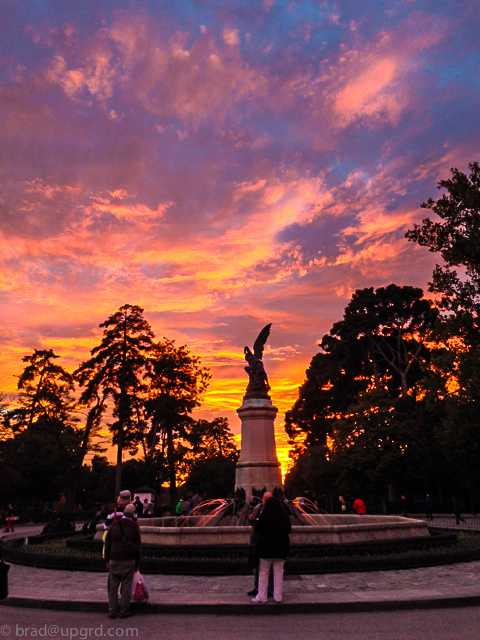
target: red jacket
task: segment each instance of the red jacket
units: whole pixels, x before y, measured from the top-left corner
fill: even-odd
[[[354,510],[357,514],[361,514],[362,515],[367,513],[367,509],[365,504],[364,501],[359,498],[355,500],[354,505]]]

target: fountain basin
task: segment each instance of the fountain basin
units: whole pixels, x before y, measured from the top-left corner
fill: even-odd
[[[426,521],[397,516],[319,515],[308,515],[313,523],[300,526],[293,525],[290,540],[292,545],[309,545],[342,544],[423,537],[428,537],[429,533]],[[245,546],[249,544],[251,535],[251,526],[202,526],[188,521],[198,519],[194,516],[183,519],[187,522],[181,526],[158,526],[174,519],[166,518],[140,519],[138,523],[140,527],[143,544],[172,547],[213,546]],[[94,539],[101,539],[104,533],[103,525],[99,525]]]

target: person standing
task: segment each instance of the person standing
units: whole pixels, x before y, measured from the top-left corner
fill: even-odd
[[[117,506],[114,511],[107,515],[104,525],[104,529],[107,530],[113,522],[115,520],[122,517],[124,509],[131,503],[131,494],[129,490],[124,490],[119,493],[117,500]],[[134,517],[135,521],[137,517],[135,513]]]
[[[427,520],[432,521],[433,521],[432,502],[430,497],[428,493],[425,499],[425,507]]]
[[[13,522],[14,520],[14,512],[13,508],[11,504],[9,504],[7,509],[6,510],[5,515],[6,527],[4,531],[5,533],[9,531],[14,532]]]
[[[456,520],[456,524],[459,525],[460,521],[465,522],[465,521],[461,514],[462,508],[462,503],[455,497],[453,497],[453,507],[454,513]]]
[[[181,515],[184,516],[188,516],[190,511],[190,501],[185,497],[182,503],[182,510]]]
[[[256,526],[261,515],[266,500],[274,496],[271,492],[265,492],[262,497],[262,500],[253,508],[252,512],[249,516],[249,521],[253,523],[251,543],[255,548],[258,541],[259,535],[256,530]],[[259,589],[259,559],[257,553],[258,564],[253,568],[254,582],[253,589],[247,592],[247,595],[252,596],[257,596]],[[273,597],[274,584],[273,567],[271,567],[269,572],[267,597]]]
[[[289,535],[291,531],[291,524],[289,516],[279,500],[272,496],[265,501],[262,513],[255,526],[255,530],[258,535],[258,540],[256,546],[257,552],[260,559],[259,566],[259,588],[258,595],[251,601],[255,603],[262,603],[267,602],[267,591],[269,571],[272,566],[274,574],[274,601],[281,604],[283,597],[283,578],[284,564],[288,554],[290,544]]]
[[[109,618],[116,618],[119,604],[118,591],[120,585],[120,618],[125,618],[133,615],[129,608],[130,603],[132,582],[135,571],[139,569],[141,558],[141,539],[139,525],[133,520],[135,513],[135,504],[128,504],[125,508],[122,516],[115,520],[110,526],[105,539],[105,557],[106,565],[109,571],[108,578],[108,590]]]
[[[137,518],[142,518],[143,516],[144,508],[143,510],[143,505],[141,501],[139,496],[136,496],[135,500],[133,504],[135,505],[135,510]]]
[[[200,496],[198,490],[194,495],[191,500],[192,510],[194,512],[196,508],[197,507],[201,504],[202,500]]]
[[[345,499],[346,513],[351,515],[353,506],[352,505],[352,500],[350,496],[346,496]]]

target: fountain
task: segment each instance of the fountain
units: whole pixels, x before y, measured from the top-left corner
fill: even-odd
[[[282,492],[280,465],[276,453],[274,422],[278,410],[273,405],[269,395],[270,387],[262,360],[264,346],[270,333],[271,323],[262,329],[254,344],[253,352],[246,346],[244,350],[247,365],[245,369],[249,376],[249,381],[241,407],[237,411],[242,423],[241,434],[241,452],[236,471],[236,493],[245,491],[246,499],[243,507],[237,511],[234,501],[212,500],[201,503],[189,516],[139,519],[143,544],[167,547],[248,547],[252,528],[248,524],[248,516],[253,507],[250,497],[255,489]],[[430,535],[425,521],[396,516],[385,516],[346,514],[337,515],[323,514],[312,505],[307,511],[298,501],[285,503],[290,512],[292,522],[291,545],[307,546],[369,542],[425,537]],[[102,539],[103,525],[98,525],[95,539]]]

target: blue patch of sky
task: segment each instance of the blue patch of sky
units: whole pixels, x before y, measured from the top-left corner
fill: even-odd
[[[42,64],[41,53],[42,49],[49,53],[53,47],[40,40],[35,42],[32,36],[32,30],[47,35],[50,29],[61,28],[67,25],[73,25],[79,32],[91,32],[104,26],[103,17],[107,18],[112,15],[112,9],[117,6],[116,0],[100,0],[83,3],[80,7],[77,1],[55,0],[33,0],[29,2],[13,3],[4,3],[2,7],[2,15],[3,31],[1,35],[1,50],[16,59],[20,63],[31,69],[34,63]]]
[[[31,21],[19,20],[12,10],[12,6],[2,7],[2,16],[3,28],[1,32],[0,50],[4,62],[0,66],[2,77],[7,69],[7,76],[10,76],[10,70],[6,65],[7,58],[13,58],[20,64],[28,66],[29,62],[34,56],[38,54],[38,45],[34,43],[30,35],[26,34],[26,27]]]
[[[251,2],[233,3],[211,3],[207,5],[187,3],[199,26],[203,24],[210,30],[220,36],[224,28],[238,28],[242,47],[247,52],[261,52],[271,46],[270,55],[289,47],[300,40],[307,56],[319,49],[325,41],[329,44],[338,43],[340,28],[322,15],[322,11],[317,2],[299,2],[290,9],[291,3],[285,0],[277,1],[267,12],[263,9],[261,3],[256,0]],[[185,3],[178,3],[176,8],[172,7],[172,11],[177,13],[178,20],[186,26],[191,26],[191,17],[182,10]],[[305,31],[310,25],[312,27],[310,40],[307,42],[304,37]],[[250,34],[249,42],[245,40],[246,32]]]
[[[256,113],[249,118],[249,123],[254,126],[256,132],[260,134],[269,134],[271,141],[269,146],[279,148],[277,147],[287,148],[292,144],[297,142],[292,134],[288,120],[285,120],[284,114],[275,114],[270,111],[269,112],[260,114]]]
[[[355,226],[356,218],[354,215],[347,215],[340,218],[327,215],[320,215],[310,223],[305,225],[293,224],[287,227],[278,233],[276,239],[280,243],[294,242],[301,245],[305,258],[312,259],[321,256],[325,256],[329,258],[338,255],[338,247],[336,242],[331,239],[340,236],[343,229],[351,226]]]
[[[359,169],[357,158],[339,159],[338,157],[327,162],[326,167],[325,181],[328,187],[330,188],[342,185],[350,173]]]
[[[79,28],[98,28],[101,24],[103,18],[111,15],[114,9],[119,8],[119,3],[115,0],[92,0],[80,4],[75,0],[32,0],[24,2],[9,6],[9,13],[18,25],[31,25],[36,26],[44,24],[54,27],[59,27],[69,23]]]
[[[480,74],[477,72],[480,67],[480,52],[476,51],[467,55],[458,56],[453,61],[450,55],[448,62],[442,60],[439,62],[431,62],[423,67],[425,74],[433,76],[436,78],[438,89],[447,86],[454,82],[456,83],[460,82],[467,85],[480,86]]]

